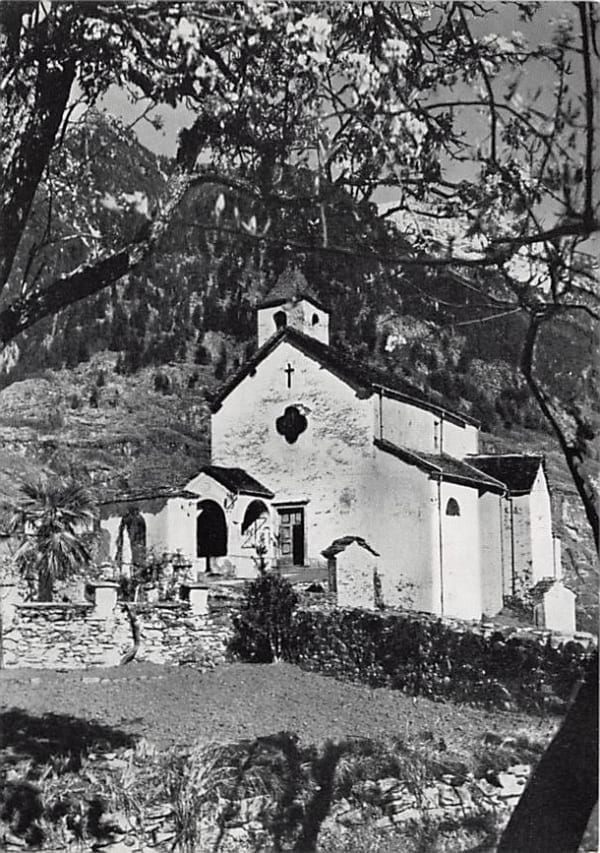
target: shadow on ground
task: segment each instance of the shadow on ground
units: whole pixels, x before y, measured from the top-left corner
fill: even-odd
[[[89,721],[69,715],[57,714],[32,715],[20,709],[11,709],[0,713],[0,752],[13,757],[13,762],[27,758],[40,766],[57,758],[67,758],[73,763],[70,769],[77,770],[81,764],[81,759],[91,750],[107,751],[134,745],[135,739],[132,735],[94,721]]]
[[[105,752],[134,745],[135,738],[121,731],[93,721],[84,720],[70,715],[48,714],[36,716],[16,708],[0,712],[0,839],[0,847],[3,842],[2,834],[7,831],[13,839],[32,847],[40,847],[45,839],[44,821],[52,823],[68,820],[74,804],[64,798],[49,810],[43,802],[40,785],[48,775],[58,777],[68,773],[77,774],[81,768],[83,759],[92,751]],[[87,831],[102,837],[99,821],[103,811],[103,804],[96,798],[90,798],[85,819]]]

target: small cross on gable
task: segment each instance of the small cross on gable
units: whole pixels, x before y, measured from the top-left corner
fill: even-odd
[[[286,374],[287,378],[287,387],[289,390],[292,386],[292,377],[295,370],[292,365],[288,363],[286,368],[283,370]]]

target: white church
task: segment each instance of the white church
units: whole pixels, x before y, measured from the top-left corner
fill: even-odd
[[[560,541],[553,536],[549,488],[542,456],[479,454],[479,425],[472,417],[431,404],[421,392],[385,373],[350,360],[329,346],[329,315],[298,270],[288,270],[257,309],[258,350],[225,385],[212,403],[211,462],[183,487],[118,496],[102,506],[102,526],[109,555],[118,565],[141,560],[146,549],[179,554],[200,574],[207,571],[239,578],[256,576],[259,550],[263,550],[268,568],[302,576],[302,569],[327,565],[323,552],[340,537],[361,537],[375,551],[383,601],[387,605],[466,619],[492,617],[502,609],[504,597],[534,596],[538,624],[567,631],[574,630],[574,594],[561,583]]]

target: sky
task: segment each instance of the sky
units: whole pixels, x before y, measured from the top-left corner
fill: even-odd
[[[532,23],[520,21],[515,4],[506,0],[499,0],[487,4],[493,13],[490,19],[486,18],[486,27],[480,26],[478,34],[483,35],[489,30],[501,34],[508,34],[514,30],[519,30],[532,41],[550,41],[552,34],[552,21],[564,14],[573,15],[573,4],[559,0],[546,0]],[[193,114],[182,105],[175,109],[165,105],[154,111],[163,119],[163,128],[158,131],[152,127],[148,121],[142,120],[135,125],[135,132],[140,142],[155,153],[172,157],[176,155],[178,135],[181,128],[189,126],[193,121]],[[128,124],[134,121],[143,112],[143,107],[131,103],[126,93],[121,89],[113,86],[102,101],[102,108],[120,117]],[[532,63],[527,71],[527,88],[533,91],[539,86],[544,84],[543,70],[539,64]],[[582,86],[582,68],[573,67],[573,86]]]
[[[124,90],[112,87],[101,103],[101,107],[119,117],[127,124],[135,122],[134,129],[139,142],[157,154],[174,157],[177,150],[179,130],[192,125],[194,118],[193,112],[181,105],[175,109],[165,105],[153,111],[162,118],[162,129],[157,130],[145,119],[138,120],[145,105],[133,104]],[[540,4],[540,8],[531,22],[521,21],[516,3],[506,0],[486,3],[491,13],[473,27],[476,35],[482,36],[492,32],[502,35],[508,35],[516,30],[521,32],[532,45],[551,41],[554,30],[554,22],[564,16],[573,17],[576,13],[574,4],[560,0],[547,0]],[[547,67],[544,63],[531,61],[523,69],[518,91],[525,96],[541,87],[548,95],[542,95],[537,106],[553,103],[551,94],[548,90]],[[484,140],[488,130],[487,119],[470,110],[462,124],[475,141]],[[445,175],[452,181],[473,178],[473,165],[453,162]],[[399,194],[396,188],[379,188],[374,195],[372,200],[381,205],[391,204],[398,200]],[[570,84],[571,91],[583,90],[583,63],[573,63]],[[545,204],[540,211],[547,227],[554,223],[556,210]],[[469,97],[473,91],[464,84],[455,88],[453,95]],[[597,236],[586,243],[587,252],[595,252],[600,246],[600,240]],[[497,92],[503,91],[500,79],[495,86]]]

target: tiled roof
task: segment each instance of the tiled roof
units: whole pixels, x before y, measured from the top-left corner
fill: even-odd
[[[527,494],[531,489],[540,467],[543,463],[543,457],[538,455],[509,454],[501,455],[471,455],[467,457],[469,464],[506,484],[510,492],[514,494]]]
[[[232,468],[210,465],[203,467],[199,473],[204,473],[210,476],[228,489],[233,492],[262,497],[269,499],[273,498],[274,493],[263,485],[241,468]]]
[[[354,536],[345,536],[335,540],[325,549],[320,553],[327,559],[332,558],[346,549],[350,545],[355,542],[360,546],[371,553],[375,556],[380,556],[374,549],[373,550],[363,538]]]
[[[327,345],[287,325],[272,336],[213,397],[211,404],[212,411],[216,412],[226,398],[242,381],[246,376],[254,372],[257,366],[284,340],[318,362],[352,386],[363,390],[370,394],[375,390],[381,389],[385,394],[439,414],[461,425],[470,424],[478,425],[477,421],[467,415],[446,410],[429,399],[425,393],[410,383],[386,372],[357,361]]]
[[[263,308],[275,306],[291,301],[296,302],[303,298],[307,299],[320,308],[324,310],[322,305],[315,292],[309,284],[303,274],[297,268],[286,269],[279,277],[274,286],[260,303],[258,307]]]
[[[386,440],[375,439],[374,443],[377,448],[394,456],[409,464],[413,465],[430,474],[436,474],[446,481],[464,485],[474,486],[496,492],[501,493],[505,491],[504,484],[496,479],[486,474],[464,461],[446,454],[432,454],[412,451],[398,446]]]
[[[105,497],[103,500],[99,501],[99,505],[157,499],[166,499],[178,497],[189,499],[199,499],[199,494],[177,486],[159,486],[157,487],[121,492]]]

